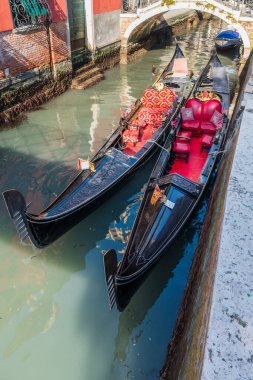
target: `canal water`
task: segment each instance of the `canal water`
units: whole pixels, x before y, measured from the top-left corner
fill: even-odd
[[[207,204],[207,197],[204,198],[198,210],[181,235],[162,258],[124,311],[120,313],[115,309],[109,311],[106,287],[104,281],[102,252],[112,247],[123,253],[142,194],[143,185],[147,179],[152,167],[152,162],[147,166],[139,170],[112,196],[108,199],[94,212],[51,246],[42,251],[19,242],[14,227],[9,218],[2,199],[0,201],[0,271],[0,380],[24,379],[29,380],[59,379],[64,380],[122,380],[126,379],[151,380],[158,379],[179,309]],[[121,111],[141,95],[143,89],[153,82],[151,67],[153,63],[160,69],[167,63],[174,51],[174,47],[156,48],[129,65],[116,67],[105,72],[106,79],[94,87],[85,91],[71,90],[35,111],[28,114],[26,119],[13,128],[0,132],[0,190],[16,188],[26,196],[27,203],[31,202],[30,211],[38,211],[63,188],[76,174],[76,164],[78,157],[90,157],[100,147],[117,123]],[[195,23],[178,34],[178,39],[183,50],[189,58],[190,66],[196,75],[207,61],[213,45],[213,37],[223,26],[215,20]],[[224,56],[220,58],[226,67],[233,83],[236,76],[236,65],[230,58]]]

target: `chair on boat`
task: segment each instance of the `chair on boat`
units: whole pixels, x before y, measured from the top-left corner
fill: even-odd
[[[184,108],[182,108],[182,129],[185,131],[191,131],[193,134],[193,136],[199,136],[204,133],[205,134],[214,134],[222,122],[223,117],[222,113],[222,105],[220,101],[216,99],[212,99],[205,102],[201,102],[200,100],[192,98],[187,101]]]
[[[216,99],[211,99],[213,100],[209,100],[203,104],[202,111],[202,119],[201,123],[200,128],[201,133],[208,134],[213,134],[215,133],[220,122],[223,118],[222,111],[222,105],[220,101]]]
[[[123,133],[122,137],[124,145],[125,144],[131,143],[134,146],[138,143],[139,139],[139,129],[131,129],[133,130],[126,129]]]
[[[192,133],[189,131],[180,131],[176,136],[176,141],[179,142],[188,142],[190,143]]]
[[[203,135],[200,141],[201,147],[200,153],[202,153],[204,149],[209,150],[213,143],[213,141],[214,135],[208,134],[203,134]]]
[[[173,144],[173,152],[174,158],[182,159],[186,161],[187,164],[188,162],[188,161],[190,153],[190,145],[188,142],[182,141],[184,142],[178,141],[176,140]]]
[[[194,135],[198,135],[199,133],[199,129],[201,121],[202,111],[202,102],[198,101],[198,100],[193,98],[188,100],[185,105],[185,108],[182,109],[182,120],[183,118],[182,125],[182,129],[185,131],[189,131],[193,133]]]

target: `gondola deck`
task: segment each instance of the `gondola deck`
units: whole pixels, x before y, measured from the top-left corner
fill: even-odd
[[[114,181],[120,176],[124,175],[135,162],[136,164],[137,158],[131,157],[112,147],[109,151],[106,152],[103,158],[97,167],[95,173],[90,177],[85,179],[74,192],[70,194],[61,202],[51,209],[48,213],[44,215],[49,217],[54,215],[61,214],[80,204],[89,200],[97,195],[101,191],[101,187],[105,189]]]
[[[183,160],[175,160],[173,164],[171,169],[171,173],[176,173],[194,182],[197,182],[205,164],[206,160],[208,156],[208,152],[204,149],[201,153],[201,142],[200,144],[201,137],[192,137],[190,143],[190,153],[189,158],[187,163]]]

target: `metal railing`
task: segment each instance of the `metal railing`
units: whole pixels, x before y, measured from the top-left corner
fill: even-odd
[[[253,17],[253,0],[214,0],[216,1],[231,9],[231,10],[240,11],[240,15],[246,17]],[[146,8],[151,5],[157,3],[159,3],[159,0],[123,0],[122,3],[122,13],[136,13],[138,9],[142,9]],[[197,2],[197,0],[192,0],[193,2]],[[162,0],[160,0],[161,5],[162,4]],[[179,1],[183,1],[185,0],[181,0]]]
[[[15,28],[23,27],[29,25],[34,25],[43,24],[45,20],[50,19],[50,9],[47,0],[9,0],[10,8]]]
[[[253,16],[253,0],[214,0],[216,1],[231,9],[236,11],[240,11],[241,16],[249,17]]]
[[[122,3],[122,12],[125,13],[136,13],[137,11],[137,9],[142,9],[147,7],[155,3],[157,3],[160,1],[158,0],[123,0]],[[161,0],[160,2],[162,2]]]

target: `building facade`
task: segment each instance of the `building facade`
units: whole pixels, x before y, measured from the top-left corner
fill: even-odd
[[[1,0],[0,5],[0,81],[6,81],[6,84],[15,77],[29,76],[36,75],[38,69],[42,67],[47,67],[55,77],[59,67],[65,62],[69,62],[70,54],[66,0]]]

